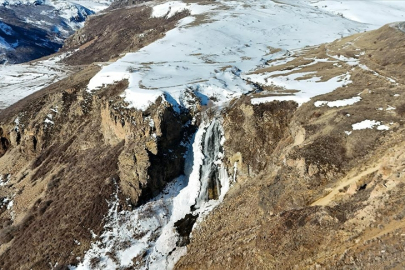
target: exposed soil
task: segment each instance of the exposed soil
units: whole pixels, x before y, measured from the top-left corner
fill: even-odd
[[[109,12],[90,17],[86,22],[84,27],[67,39],[64,46],[61,51],[71,51],[80,49],[64,60],[65,63],[72,65],[80,65],[89,64],[97,62],[106,62],[115,59],[124,53],[133,52],[163,37],[167,31],[173,29],[178,21],[189,15],[188,11],[180,12],[169,18],[162,17],[158,18],[151,18],[151,8],[143,5],[128,8],[116,9]]]

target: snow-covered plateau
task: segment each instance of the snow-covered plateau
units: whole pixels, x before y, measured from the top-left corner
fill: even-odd
[[[402,20],[405,13],[405,4],[398,1],[374,1],[370,2],[358,1],[258,1],[246,3],[245,1],[220,1],[202,5],[177,1],[169,1],[164,3],[148,2],[153,8],[152,16],[171,16],[174,11],[189,10],[191,15],[182,20],[175,29],[168,32],[165,37],[134,53],[129,53],[114,63],[106,66],[89,82],[89,90],[127,78],[130,84],[124,95],[134,108],[144,109],[159,96],[164,96],[176,107],[187,106],[182,99],[185,88],[191,88],[200,93],[203,101],[210,97],[222,102],[252,90],[252,86],[243,80],[244,73],[251,71],[269,61],[281,58],[281,63],[287,61],[286,55],[292,54],[297,49],[326,42],[352,34],[378,28],[384,24]],[[0,94],[9,98],[0,98],[2,109],[33,92],[22,89],[20,94],[7,95],[10,89],[4,86],[0,90]],[[7,74],[11,69],[23,74],[28,71],[25,65],[2,68],[2,74]],[[297,101],[308,101],[309,97],[326,92],[312,93],[303,91],[295,96]],[[89,9],[99,10],[106,2],[76,2],[80,4],[88,4]],[[45,3],[56,7],[61,10],[63,3],[51,1]],[[339,85],[329,82],[327,91],[331,91]],[[11,32],[5,23],[1,29],[5,33]],[[40,78],[50,77],[44,69]],[[45,86],[55,80],[51,79],[41,84]],[[63,11],[66,18],[73,14]],[[316,80],[311,80],[312,85],[317,85]],[[274,47],[282,50],[274,53]],[[295,78],[287,78],[290,84]],[[13,77],[13,84],[19,83]],[[10,5],[18,3],[8,2]]]
[[[185,89],[190,88],[199,93],[203,101],[209,98],[220,103],[253,90],[252,85],[245,82],[246,73],[264,65],[268,61],[286,57],[296,49],[331,41],[344,36],[377,28],[387,23],[402,20],[405,13],[405,4],[395,1],[374,1],[370,4],[362,1],[329,1],[257,1],[253,2],[239,1],[220,1],[207,5],[186,4],[177,0],[154,6],[152,16],[171,16],[173,10],[180,11],[187,8],[191,15],[182,20],[175,29],[168,32],[165,37],[134,53],[129,53],[117,61],[104,67],[90,82],[88,87],[90,91],[123,79],[128,79],[129,86],[124,95],[132,106],[139,109],[145,109],[159,97],[163,96],[177,108],[186,106],[183,96]],[[299,73],[285,77],[277,77],[273,83],[283,86],[288,86],[301,91],[292,98],[300,103],[308,101],[310,97],[332,91],[338,87],[350,82],[349,78],[343,74],[326,82],[317,82],[316,77],[306,81],[298,80]],[[367,17],[363,14],[374,14]],[[274,48],[282,49],[275,52]],[[351,15],[345,18],[345,14]]]

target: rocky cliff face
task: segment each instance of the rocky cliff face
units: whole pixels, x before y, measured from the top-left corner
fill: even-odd
[[[99,234],[111,195],[118,185],[120,191],[119,195],[121,208],[132,208],[158,194],[166,183],[182,173],[184,164],[184,155],[186,148],[178,145],[194,131],[192,127],[185,124],[190,121],[190,116],[176,114],[167,102],[158,101],[146,111],[140,111],[124,109],[124,102],[119,95],[128,84],[124,81],[101,90],[98,94],[89,94],[85,88],[86,82],[97,71],[97,67],[90,67],[82,72],[38,93],[37,97],[23,100],[24,110],[16,111],[11,108],[5,111],[1,126],[1,144],[2,200],[5,203],[12,201],[14,206],[3,207],[1,216],[3,227],[1,233],[1,242],[3,250],[1,256],[1,267],[5,269],[26,268],[41,269],[48,268],[50,263],[61,266],[75,263],[77,257],[89,248],[92,233]],[[67,251],[59,254],[60,249]]]
[[[265,168],[277,145],[282,140],[297,107],[296,103],[287,101],[281,102],[266,103],[257,105],[251,105],[251,97],[245,96],[241,98],[233,101],[223,112],[225,135],[225,151],[228,157],[228,168],[237,170],[238,177],[247,176],[254,176],[260,173]]]

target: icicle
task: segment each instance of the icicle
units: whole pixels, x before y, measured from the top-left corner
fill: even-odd
[[[233,183],[236,183],[237,167],[237,162],[234,162],[233,178]]]

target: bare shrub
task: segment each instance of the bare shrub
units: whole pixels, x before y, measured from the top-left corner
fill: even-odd
[[[396,113],[402,117],[405,116],[405,103],[402,104],[396,107]]]

